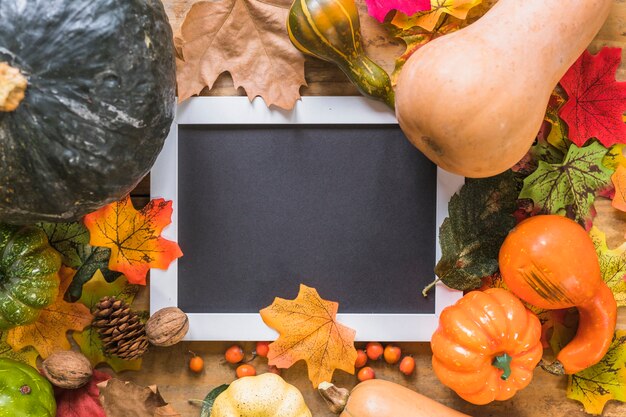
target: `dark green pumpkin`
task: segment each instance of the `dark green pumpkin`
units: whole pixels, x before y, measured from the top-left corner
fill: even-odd
[[[0,61],[18,70],[28,81],[25,96],[14,111],[0,111],[0,221],[25,224],[39,221],[66,221],[76,219],[126,195],[150,169],[162,147],[173,119],[175,104],[175,65],[172,33],[162,3],[158,0],[0,0]]]
[[[26,364],[5,358],[0,358],[0,417],[54,417],[56,414],[56,403],[52,386],[48,381],[33,368]]]
[[[0,330],[4,330],[36,321],[41,309],[53,303],[57,297],[59,285],[59,278],[58,273],[61,266],[61,255],[49,245],[46,234],[40,228],[29,226],[16,226],[5,224],[0,224]]]

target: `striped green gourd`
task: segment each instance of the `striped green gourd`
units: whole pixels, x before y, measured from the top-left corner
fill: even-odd
[[[290,9],[287,24],[288,33],[293,44],[300,50],[305,53],[336,64],[357,87],[362,94],[384,102],[393,109],[395,105],[394,100],[394,93],[389,76],[385,71],[365,55],[362,45],[362,39],[358,12],[354,0],[295,0]]]

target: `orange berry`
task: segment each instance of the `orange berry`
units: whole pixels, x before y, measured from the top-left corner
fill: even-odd
[[[190,360],[189,363],[189,368],[192,372],[196,373],[200,373],[203,371],[204,367],[204,362],[202,358],[201,357],[194,354]]]
[[[237,345],[232,346],[226,350],[224,355],[225,359],[228,363],[235,364],[241,362],[244,358],[244,353],[241,347]]]
[[[375,374],[374,370],[370,367],[362,367],[364,368],[360,369],[357,375],[358,380],[362,382],[363,381],[373,379],[375,378]]]
[[[389,364],[394,364],[401,360],[401,350],[398,346],[392,345],[387,345],[384,350],[384,357],[385,361]]]
[[[364,350],[360,349],[357,349],[357,357],[355,361],[355,368],[362,368],[366,364],[368,359],[367,355]]]
[[[269,350],[269,343],[271,342],[257,342],[256,345],[255,349],[256,355],[262,357],[266,358],[268,354]]]
[[[377,342],[369,342],[366,346],[366,352],[369,359],[374,360],[378,360],[383,354],[383,348],[381,344]]]
[[[251,365],[247,364],[243,364],[238,367],[237,366],[236,373],[237,377],[240,378],[248,376],[255,376],[256,374],[256,369]]]
[[[405,356],[400,363],[399,368],[402,373],[406,375],[410,375],[414,372],[415,368],[415,362],[412,356]]]

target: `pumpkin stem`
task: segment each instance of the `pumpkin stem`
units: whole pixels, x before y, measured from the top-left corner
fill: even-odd
[[[333,383],[325,382],[320,383],[318,387],[318,391],[322,397],[326,402],[329,408],[332,412],[336,414],[340,414],[344,409],[347,403],[349,396],[349,391],[344,388],[338,388]]]
[[[0,62],[0,112],[12,112],[17,108],[25,96],[25,91],[27,87],[28,83],[27,79],[22,74],[19,69],[11,67],[7,62]]]
[[[502,353],[504,354],[494,357],[492,364],[493,366],[503,371],[503,374],[501,375],[501,379],[506,381],[510,377],[511,371],[510,363],[512,359],[512,357],[506,353]]]

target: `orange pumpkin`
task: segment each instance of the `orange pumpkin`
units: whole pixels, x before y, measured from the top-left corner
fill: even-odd
[[[519,297],[532,305],[546,309],[560,309],[577,307],[580,314],[579,325],[576,336],[557,355],[557,363],[550,368],[554,371],[570,374],[578,372],[600,361],[607,352],[613,338],[617,316],[617,305],[612,293],[602,278],[597,255],[593,243],[585,230],[574,221],[559,215],[538,215],[525,220],[510,232],[500,249],[499,260],[501,274],[508,288]]]
[[[442,383],[452,389],[465,400],[475,404],[486,404],[496,400],[507,400],[530,383],[534,369],[541,358],[543,350],[540,339],[541,335],[541,326],[537,317],[525,307],[515,295],[501,288],[493,288],[485,291],[471,291],[455,304],[444,309],[441,314],[438,328],[432,336],[431,343],[433,354],[432,362],[435,373]]]

